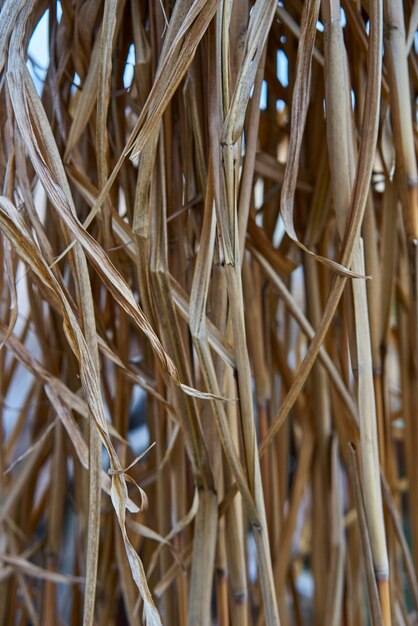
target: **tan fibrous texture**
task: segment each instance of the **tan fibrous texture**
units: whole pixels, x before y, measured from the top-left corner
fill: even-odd
[[[3,0],[0,9],[0,625],[235,626],[413,624],[418,613],[418,197],[417,186],[418,2],[411,0],[171,0]]]

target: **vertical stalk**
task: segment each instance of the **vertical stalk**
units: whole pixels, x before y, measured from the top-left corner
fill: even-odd
[[[362,487],[364,493],[365,511],[369,533],[375,574],[378,586],[382,617],[384,626],[391,626],[391,614],[389,596],[389,567],[384,522],[381,487],[380,482],[380,470],[377,431],[377,421],[373,379],[372,359],[366,289],[364,279],[358,279],[353,282],[353,291],[355,307],[357,349],[358,367],[358,391]],[[358,274],[364,274],[364,265],[362,243],[361,239],[354,260],[353,267]]]

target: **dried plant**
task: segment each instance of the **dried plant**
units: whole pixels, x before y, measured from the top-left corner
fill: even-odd
[[[418,116],[417,0],[266,0],[223,2],[212,0],[6,0],[0,3],[0,226],[1,232],[0,403],[0,625],[222,625],[226,626],[414,624],[418,621],[418,256]],[[29,50],[39,24],[47,19],[48,64],[43,74]]]

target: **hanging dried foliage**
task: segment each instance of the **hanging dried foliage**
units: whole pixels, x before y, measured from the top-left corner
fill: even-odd
[[[418,618],[418,292],[418,113],[417,0],[266,0],[223,2],[216,0],[6,0],[0,3],[0,254],[0,625],[66,625],[229,626],[415,624]],[[47,67],[38,66],[33,41],[46,50]]]

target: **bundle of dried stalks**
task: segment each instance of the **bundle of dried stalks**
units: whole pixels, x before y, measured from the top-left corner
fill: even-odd
[[[191,625],[413,625],[418,616],[418,335],[417,48],[418,0],[266,0],[222,2],[215,0],[5,0],[0,3],[0,227],[1,231],[0,334],[0,625]],[[48,20],[48,63],[43,81],[28,48],[41,20]]]

